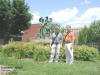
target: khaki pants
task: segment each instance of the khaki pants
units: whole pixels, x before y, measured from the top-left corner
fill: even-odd
[[[69,64],[73,64],[74,57],[73,56],[73,48],[71,48],[72,43],[68,43],[66,44],[65,45],[66,58],[66,63]]]
[[[60,44],[55,45],[57,44],[53,44],[51,49],[51,53],[49,62],[53,62],[54,58],[54,55],[55,57],[55,62],[58,62],[60,53]],[[56,57],[55,55],[56,54]]]

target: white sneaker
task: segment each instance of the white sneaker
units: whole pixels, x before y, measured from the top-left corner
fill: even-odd
[[[49,63],[52,63],[52,61],[49,61]]]
[[[57,63],[58,63],[58,61],[54,61]]]
[[[74,63],[70,63],[68,64],[72,64]]]

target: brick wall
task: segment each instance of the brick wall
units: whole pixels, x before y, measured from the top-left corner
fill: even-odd
[[[22,37],[22,41],[25,42],[26,42],[30,39],[35,39],[33,40],[38,39],[38,34],[37,36],[38,32],[39,34],[40,24],[33,24],[28,28],[30,29],[25,30],[23,36]]]

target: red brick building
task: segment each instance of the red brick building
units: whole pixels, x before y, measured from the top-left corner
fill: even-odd
[[[30,29],[25,30],[23,36],[22,37],[22,41],[25,42],[26,42],[31,39],[36,39],[34,40],[38,39],[38,33],[40,28],[40,24],[33,24],[28,28]]]

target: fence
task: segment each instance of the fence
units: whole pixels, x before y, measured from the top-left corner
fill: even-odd
[[[100,50],[100,42],[96,42],[98,43],[88,43],[84,44],[85,45],[90,46],[88,47],[93,47],[98,48],[99,52]],[[75,45],[84,45],[83,44],[75,43]]]

